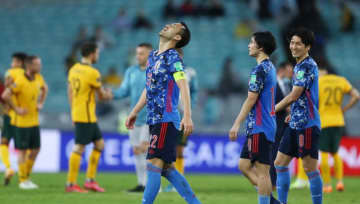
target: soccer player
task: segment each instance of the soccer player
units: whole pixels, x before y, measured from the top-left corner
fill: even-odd
[[[22,189],[35,189],[39,187],[30,180],[30,175],[37,156],[40,150],[40,139],[39,116],[39,112],[42,108],[46,98],[48,90],[46,83],[40,73],[41,67],[41,59],[36,56],[28,56],[25,61],[26,67],[24,74],[17,76],[10,88],[6,89],[3,94],[3,97],[7,102],[19,114],[15,114],[15,147],[19,151],[18,155],[19,179],[19,187]],[[16,104],[12,101],[12,97],[15,97]]]
[[[10,182],[11,179],[16,172],[10,167],[9,151],[8,147],[11,139],[15,136],[14,128],[14,124],[15,110],[11,109],[8,104],[5,103],[4,106],[3,127],[2,130],[0,150],[0,154],[2,161],[6,168],[5,172],[4,181],[4,185],[7,186]],[[26,54],[21,52],[16,52],[12,56],[11,68],[6,71],[5,78],[5,85],[8,87],[15,80],[16,76],[24,74],[25,62]]]
[[[160,188],[161,174],[174,185],[178,193],[185,199],[187,203],[196,204],[200,202],[194,194],[190,186],[186,180],[174,167],[173,163],[176,159],[176,149],[177,139],[182,129],[186,138],[192,132],[193,124],[191,117],[191,109],[189,91],[188,85],[185,78],[183,62],[174,48],[180,48],[186,46],[190,40],[190,31],[185,23],[181,22],[166,25],[159,33],[160,38],[159,45],[159,49],[151,52],[148,61],[146,72],[147,79],[145,88],[138,102],[131,112],[127,119],[126,123],[127,129],[133,129],[136,120],[139,113],[146,104],[147,108],[147,123],[150,127],[150,132],[151,138],[147,156],[148,163],[147,166],[147,182],[144,193],[142,203],[145,204],[153,203]],[[181,100],[184,105],[184,116],[180,123],[178,107],[179,95],[181,92]]]
[[[184,73],[189,86],[191,103],[191,107],[194,107],[197,98],[198,88],[197,74],[194,68],[187,66],[185,66]],[[187,144],[188,137],[185,137],[182,131],[181,130],[179,138],[178,136],[178,141],[176,149],[176,158],[175,167],[177,171],[184,175],[184,169],[185,165],[184,156],[184,149]],[[170,183],[164,190],[164,192],[174,192],[175,190],[172,184]],[[180,48],[179,48],[175,50],[179,53],[180,58],[183,60],[183,58],[184,54],[182,49]],[[183,107],[180,103],[180,107],[181,115],[183,112]]]
[[[88,42],[84,44],[81,49],[82,59],[81,63],[77,63],[70,69],[68,79],[68,92],[69,102],[71,109],[72,120],[75,127],[75,144],[69,160],[69,168],[65,192],[74,192],[85,193],[88,191],[81,188],[76,183],[82,155],[86,146],[90,143],[94,143],[94,148],[90,156],[85,180],[84,188],[90,190],[97,192],[104,192],[105,190],[99,186],[95,179],[98,163],[99,160],[104,147],[104,140],[97,124],[97,120],[95,112],[96,106],[95,95],[97,95],[100,100],[108,100],[112,99],[112,94],[111,90],[102,88],[100,72],[92,66],[92,65],[98,61],[99,55],[99,50],[96,44]]]
[[[276,70],[269,57],[276,48],[276,44],[275,39],[270,32],[257,32],[252,35],[248,48],[250,56],[255,58],[257,62],[257,66],[252,69],[249,81],[248,96],[241,108],[240,112],[237,117],[232,127],[229,132],[229,137],[233,142],[237,139],[240,126],[246,119],[246,130],[247,140],[242,150],[239,162],[239,168],[243,173],[255,187],[258,191],[258,204],[270,204],[272,188],[270,177],[270,166],[272,162],[271,152],[275,137],[276,129],[275,109],[276,75]]]
[[[145,87],[146,81],[146,74],[145,72],[147,64],[147,60],[152,49],[152,45],[148,43],[142,43],[137,46],[136,53],[137,65],[128,68],[125,74],[124,81],[118,89],[114,91],[114,99],[120,99],[125,98],[130,96],[131,108],[135,106],[141,95]],[[146,182],[146,155],[149,144],[150,136],[149,127],[146,123],[146,110],[142,110],[139,114],[134,129],[130,130],[129,133],[130,143],[132,147],[135,156],[135,166],[138,184],[135,188],[128,190],[128,192],[143,192],[145,188]]]
[[[328,161],[329,153],[334,159],[335,178],[337,179],[336,191],[344,191],[343,174],[343,165],[342,160],[338,152],[339,147],[345,124],[344,119],[344,114],[359,101],[359,91],[351,85],[345,78],[334,74],[330,74],[325,66],[321,66],[319,73],[320,76],[319,81],[319,109],[322,129],[319,140],[319,145],[321,153],[321,162],[320,167],[322,176],[324,183],[323,192],[328,193],[332,192],[330,169]],[[342,106],[343,98],[346,93],[351,96],[349,101],[343,108]]]
[[[287,203],[287,200],[290,182],[290,176],[288,166],[293,157],[301,157],[303,160],[303,165],[310,182],[310,188],[313,204],[322,204],[322,181],[317,167],[318,153],[318,142],[320,131],[320,119],[318,109],[318,68],[316,62],[309,56],[309,52],[314,41],[314,36],[313,32],[304,28],[299,28],[291,34],[290,48],[292,55],[295,59],[297,64],[294,68],[294,74],[292,83],[293,87],[289,95],[287,96],[276,105],[275,110],[277,113],[291,105],[290,115],[286,119],[289,123],[289,127],[285,130],[275,162],[275,166],[277,173],[277,184],[278,198],[281,203]]]

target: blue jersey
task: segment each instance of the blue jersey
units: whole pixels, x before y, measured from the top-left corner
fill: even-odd
[[[113,91],[115,100],[116,99],[120,99],[128,97],[130,97],[130,101],[131,109],[135,106],[141,96],[142,93],[145,88],[146,81],[146,77],[145,70],[141,70],[141,69],[139,65],[135,65],[128,68],[125,73],[124,80],[119,88]],[[135,125],[140,126],[146,124],[146,116],[147,114],[145,109],[143,109],[143,110],[139,112]]]
[[[177,85],[173,76],[174,72],[184,71],[183,63],[179,55],[175,49],[170,49],[158,55],[158,51],[152,51],[149,56],[148,61],[148,65],[146,71],[146,80],[147,100],[146,102],[148,114],[147,118],[147,122],[149,125],[153,125],[164,122],[172,122],[177,129],[180,129],[180,115],[178,110],[179,94],[179,88]]]
[[[320,118],[318,110],[319,99],[318,76],[318,68],[316,62],[309,56],[299,63],[294,67],[293,86],[303,87],[304,91],[301,95],[291,106],[291,111],[290,128],[298,130],[311,127],[316,125],[320,130]]]
[[[263,132],[265,135],[268,141],[274,142],[276,129],[275,105],[276,83],[276,71],[274,66],[270,60],[266,59],[254,68],[253,69],[250,75],[249,86],[249,91],[258,93],[259,96],[255,104],[251,110],[247,118],[246,125],[246,134],[249,135],[255,134]]]

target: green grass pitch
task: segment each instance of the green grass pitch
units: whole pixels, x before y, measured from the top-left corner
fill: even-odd
[[[107,193],[90,193],[86,194],[66,193],[64,191],[66,177],[66,173],[50,174],[39,174],[35,173],[32,177],[34,182],[40,186],[40,189],[31,191],[27,190],[19,190],[17,184],[17,178],[13,179],[11,184],[7,187],[0,186],[0,204],[97,204],[101,203],[112,204],[141,204],[142,194],[132,194],[126,193],[126,189],[132,188],[136,183],[136,178],[134,174],[116,173],[99,173],[97,177],[98,182],[106,189]],[[203,204],[237,204],[241,203],[248,204],[257,204],[257,195],[255,191],[244,177],[239,175],[210,175],[190,174],[186,176],[196,194]],[[324,204],[351,204],[360,203],[359,190],[360,178],[352,177],[345,178],[345,192],[335,192],[324,195]],[[310,193],[308,189],[302,190],[290,190],[288,204],[311,204]],[[178,204],[187,203],[176,193],[160,193],[154,203],[165,204]],[[84,177],[83,172],[79,177],[79,184],[83,185]],[[167,184],[167,180],[162,180],[162,186]]]

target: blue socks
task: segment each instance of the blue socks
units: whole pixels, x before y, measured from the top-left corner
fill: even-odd
[[[281,204],[273,195],[271,192],[270,197],[270,204]],[[255,186],[254,187],[256,191],[257,192],[258,192],[258,188],[259,187]],[[258,196],[260,196],[259,194]]]
[[[270,196],[266,195],[258,195],[258,204],[270,204]]]
[[[275,166],[277,174],[276,189],[277,187],[278,194],[278,198],[280,202],[286,204],[287,202],[288,193],[290,184],[290,175],[288,167],[282,166]]]
[[[200,202],[196,197],[191,188],[189,184],[186,180],[183,175],[182,175],[176,170],[172,168],[168,168],[164,173],[164,178],[165,176],[170,183],[174,186],[179,194],[185,199],[187,203],[192,204],[200,204]]]
[[[162,169],[155,166],[149,163],[147,165],[147,182],[143,196],[142,204],[151,204],[154,202],[155,198],[159,191],[161,182],[161,173]]]
[[[310,188],[312,199],[313,204],[322,204],[322,182],[319,171],[317,171],[319,170],[307,173],[307,175],[309,179],[310,184]]]

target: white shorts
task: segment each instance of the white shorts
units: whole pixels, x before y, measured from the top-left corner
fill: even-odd
[[[130,130],[129,131],[130,142],[131,146],[139,146],[144,142],[148,142],[150,141],[150,137],[149,126],[147,125],[144,125],[140,126],[135,126],[134,129]]]

